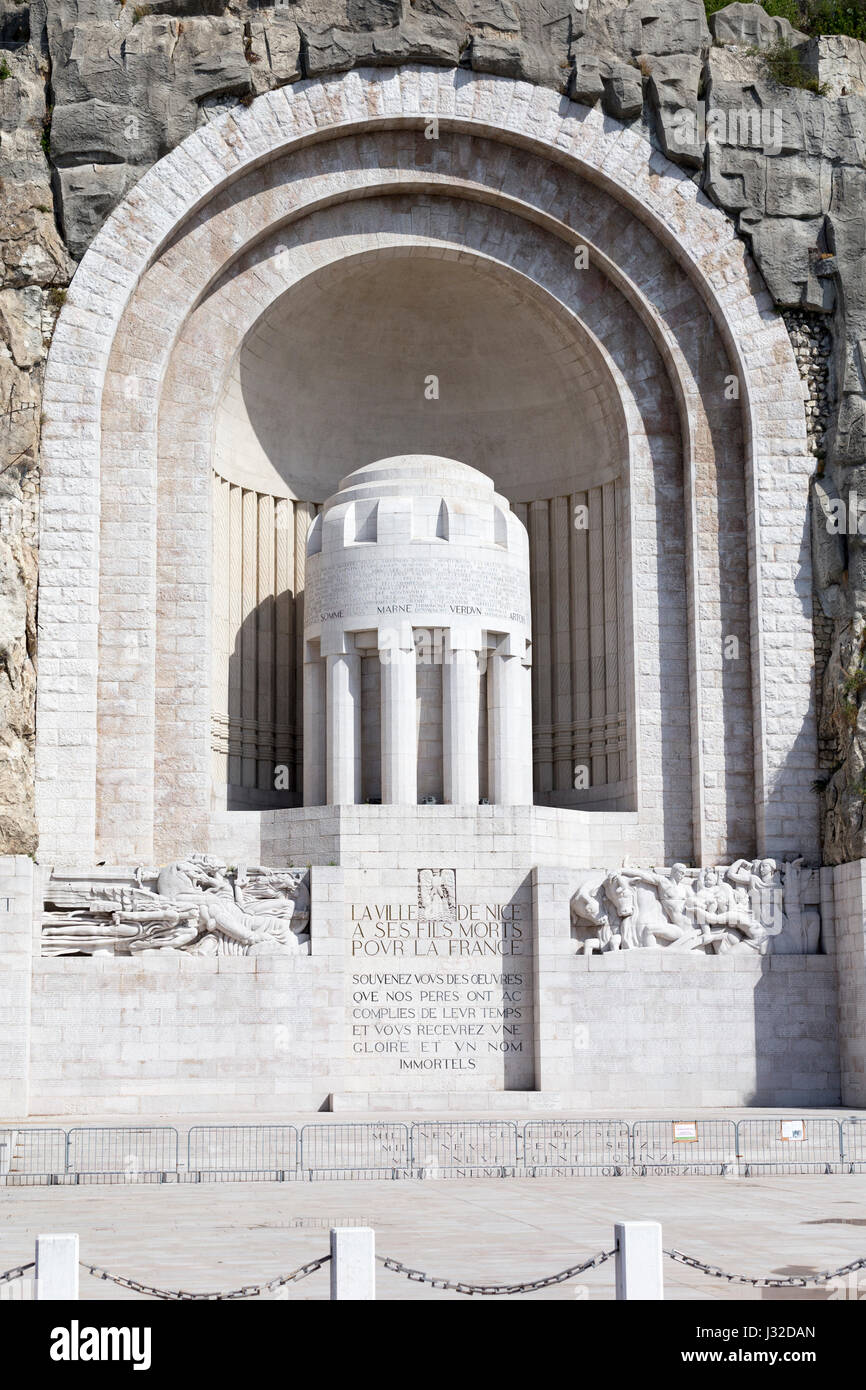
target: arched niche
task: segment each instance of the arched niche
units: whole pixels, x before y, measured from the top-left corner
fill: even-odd
[[[622,575],[622,622],[613,640],[603,607],[586,613],[606,658],[591,659],[587,681],[606,690],[609,669],[623,676],[627,727],[624,777],[600,814],[636,809],[647,858],[707,858],[812,847],[815,733],[807,659],[791,664],[787,653],[811,651],[805,518],[809,467],[800,384],[785,330],[730,224],[636,133],[540,88],[475,74],[409,68],[355,72],[274,92],[198,131],[145,175],[99,234],[76,275],[51,348],[46,384],[40,596],[39,811],[45,854],[62,859],[165,857],[206,844],[215,807],[213,761],[215,476],[239,491],[248,534],[283,503],[292,504],[293,598],[302,591],[303,537],[328,472],[306,420],[297,449],[280,447],[279,370],[303,335],[303,304],[327,326],[357,275],[360,301],[405,257],[460,262],[474,322],[512,322],[522,335],[527,375],[509,394],[512,497],[525,508],[536,560],[536,656],[546,682],[535,724],[551,734],[536,795],[554,799],[574,751],[553,737],[563,723],[586,641],[572,614],[574,497],[620,481],[622,512],[592,563]],[[532,457],[520,479],[521,431],[556,340],[563,349],[551,373],[545,450],[586,421],[567,463]],[[470,443],[494,468],[497,404],[487,361],[461,383],[487,394],[486,418]],[[405,267],[393,284],[408,313],[419,292]],[[345,409],[334,418],[344,446],[354,415]],[[465,401],[448,428],[472,430]],[[725,637],[738,637],[739,660],[725,663]],[[425,140],[430,114],[439,115],[439,139]],[[395,348],[378,343],[380,372]],[[499,351],[506,378],[516,360]],[[387,428],[410,428],[412,411]]]

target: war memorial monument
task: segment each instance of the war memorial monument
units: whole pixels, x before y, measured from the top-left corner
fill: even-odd
[[[702,0],[486,0],[117,5],[114,0],[36,0],[2,9],[0,381],[4,399],[0,560],[0,1110],[5,1118],[209,1116],[226,1122],[325,1111],[380,1114],[678,1113],[699,1107],[866,1107],[866,554],[858,508],[866,474],[866,43],[795,28],[753,4],[705,7]],[[786,86],[773,65],[783,47],[804,80]]]

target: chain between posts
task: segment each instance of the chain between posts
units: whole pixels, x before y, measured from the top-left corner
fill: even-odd
[[[662,1251],[671,1260],[713,1277],[723,1279],[729,1282],[763,1288],[806,1287],[810,1285],[821,1285],[866,1267],[866,1258],[859,1259],[834,1271],[826,1271],[812,1275],[768,1277],[754,1277],[729,1273],[719,1268],[706,1264],[675,1249]]]
[[[82,1269],[95,1278],[107,1280],[132,1291],[164,1300],[179,1301],[221,1301],[254,1298],[300,1280],[315,1272],[331,1260],[329,1253],[300,1267],[290,1273],[279,1276],[263,1284],[244,1286],[233,1290],[201,1293],[179,1290],[169,1290],[147,1285],[139,1281],[114,1274],[95,1266],[80,1262]]]
[[[616,1249],[600,1252],[582,1263],[541,1279],[512,1284],[474,1284],[467,1281],[453,1281],[433,1276],[385,1256],[376,1256],[377,1262],[390,1271],[438,1289],[453,1291],[470,1296],[476,1294],[492,1296],[530,1293],[566,1282],[593,1268],[599,1267],[615,1256]],[[183,1301],[224,1301],[254,1298],[301,1280],[320,1269],[332,1259],[330,1253],[262,1284],[243,1286],[233,1290],[202,1293],[163,1289],[80,1262],[81,1268],[93,1277],[111,1282],[135,1292],[164,1300]],[[835,1270],[800,1276],[750,1276],[735,1274],[705,1263],[676,1249],[666,1249],[662,1253],[674,1262],[716,1278],[758,1288],[804,1287],[824,1284],[866,1268],[866,1256]],[[0,1285],[19,1278],[36,1266],[33,1261],[0,1273]]]
[[[492,1285],[474,1284],[464,1281],[451,1281],[431,1276],[421,1271],[412,1269],[389,1257],[377,1256],[377,1261],[392,1272],[403,1275],[411,1281],[426,1283],[436,1288],[454,1291],[471,1296],[477,1293],[484,1295],[507,1295],[532,1292],[565,1282],[593,1268],[600,1266],[613,1257],[616,1250],[601,1252],[579,1265],[568,1268],[550,1276],[537,1280],[508,1285]]]

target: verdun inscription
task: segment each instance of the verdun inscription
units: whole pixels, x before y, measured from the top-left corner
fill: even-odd
[[[411,567],[402,561],[367,553],[361,558],[326,567],[311,566],[307,582],[305,602],[305,623],[309,625],[362,615],[366,621],[371,617],[416,616],[430,613],[434,607],[441,617],[474,617],[529,626],[523,572],[503,561],[493,566],[487,558],[480,560],[443,553],[431,559],[413,559]]]
[[[358,900],[350,904],[348,1003],[352,1058],[383,1080],[434,1077],[447,1073],[468,1073],[479,1086],[518,1088],[532,1086],[533,1071],[530,906],[526,901],[458,901],[452,870],[420,870],[418,901]]]

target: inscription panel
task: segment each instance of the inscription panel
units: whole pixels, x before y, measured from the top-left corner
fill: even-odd
[[[443,905],[435,916],[423,902],[386,901],[375,899],[350,904],[346,1009],[351,1071],[358,1071],[349,1088],[366,1089],[376,1086],[430,1090],[473,1089],[531,1089],[534,1083],[532,985],[531,907],[528,901],[455,903]]]
[[[389,558],[367,552],[355,560],[335,562],[331,558],[325,566],[309,557],[305,595],[305,624],[310,625],[331,621],[350,622],[354,618],[365,621],[407,618],[435,613],[441,621],[466,619],[528,627],[526,576],[512,564],[444,553],[435,559]]]

